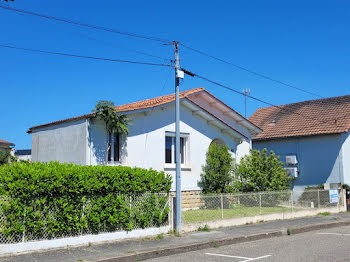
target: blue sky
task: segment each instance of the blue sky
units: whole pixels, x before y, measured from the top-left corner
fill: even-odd
[[[106,0],[101,2],[76,0],[25,1],[15,0],[4,5],[96,25],[178,41],[284,82],[326,97],[349,94],[350,82],[350,32],[349,1],[263,1],[259,0],[253,1],[124,1]],[[174,77],[168,68],[131,65],[56,56],[0,48],[0,94],[3,111],[0,128],[0,138],[16,143],[16,149],[31,148],[31,136],[25,133],[29,127],[90,112],[98,99],[110,100],[122,104],[170,93],[174,91]],[[173,58],[173,46],[165,46],[158,43],[80,27],[0,9],[0,21],[1,25],[0,44],[85,55],[162,63],[163,60],[138,54],[132,50],[142,51],[166,58]],[[275,104],[282,104],[312,99],[316,97],[258,77],[204,57],[180,47],[181,66],[236,89],[250,88],[252,95]],[[244,100],[241,96],[198,79],[186,77],[180,90],[204,87],[238,111],[244,114]],[[266,105],[248,99],[248,116],[257,109]]]

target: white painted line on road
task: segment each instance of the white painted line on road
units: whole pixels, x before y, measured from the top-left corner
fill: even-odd
[[[216,256],[226,257],[233,258],[248,259],[246,260],[253,259],[251,258],[238,256],[234,256],[221,254],[208,253],[204,253],[207,255]]]
[[[269,257],[272,255],[267,255],[254,258],[244,257],[240,256],[236,256],[220,254],[209,253],[205,253],[206,255],[217,256],[223,257],[234,258],[245,259],[238,262],[246,262],[253,261]]]
[[[271,255],[264,255],[266,256],[262,256],[254,258],[248,260],[242,261],[240,262],[252,261],[261,259],[269,257],[271,257]]]
[[[350,236],[350,234],[346,234],[336,233],[318,233],[316,234],[323,235],[329,235],[344,236]]]

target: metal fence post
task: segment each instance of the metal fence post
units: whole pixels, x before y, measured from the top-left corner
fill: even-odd
[[[262,194],[260,191],[259,196],[259,213],[261,216],[262,212]]]
[[[22,235],[22,242],[25,242],[25,238],[26,226],[26,206],[25,204],[24,211],[23,223],[24,229]]]
[[[291,190],[291,206],[292,218],[293,216],[293,200],[294,202],[293,195],[293,190]]]
[[[82,217],[81,218],[83,219],[81,219],[83,223],[84,217],[85,203],[83,200],[82,209]],[[83,235],[83,227],[81,224],[81,235]]]
[[[130,219],[132,216],[132,198],[130,194],[129,199],[129,203],[130,215]]]
[[[320,190],[319,188],[317,192],[318,196],[317,195],[318,202],[318,208],[320,208]]]
[[[223,194],[221,194],[221,216],[222,220],[224,217],[224,213],[223,208],[224,208],[223,203]]]

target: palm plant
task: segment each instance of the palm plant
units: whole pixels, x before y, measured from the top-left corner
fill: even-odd
[[[109,148],[108,138],[108,134],[118,134],[127,135],[129,131],[128,126],[130,122],[130,121],[126,115],[118,112],[113,102],[101,100],[102,101],[98,101],[93,111],[96,112],[96,117],[98,117],[105,122],[106,126],[107,136],[107,151],[105,152],[108,152]],[[106,154],[106,164],[108,160],[108,154]]]

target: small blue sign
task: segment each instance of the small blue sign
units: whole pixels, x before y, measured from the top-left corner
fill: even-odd
[[[338,190],[329,190],[330,203],[338,203],[339,201],[339,197]]]

